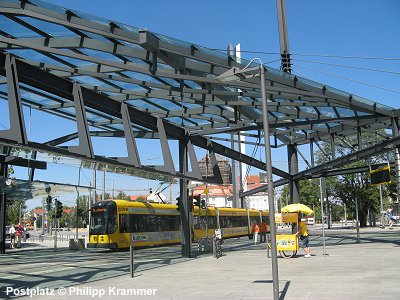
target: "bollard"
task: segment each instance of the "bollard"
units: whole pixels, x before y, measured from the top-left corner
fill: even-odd
[[[266,239],[267,245],[267,257],[270,258],[270,246],[269,248],[270,242],[270,236],[268,233],[267,237],[267,241]]]
[[[217,252],[215,240],[215,236],[214,235],[212,242],[213,257],[216,258],[217,256]]]
[[[134,276],[134,246],[132,245],[130,245],[130,277],[133,278]]]

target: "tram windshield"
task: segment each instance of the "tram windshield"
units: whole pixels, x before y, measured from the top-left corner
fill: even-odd
[[[103,201],[96,203],[93,208],[92,206],[91,217],[89,234],[95,235],[108,234],[114,233],[117,227],[116,219],[116,214],[117,210],[115,202],[111,201]]]

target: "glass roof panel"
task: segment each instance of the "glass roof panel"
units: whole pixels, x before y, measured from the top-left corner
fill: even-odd
[[[134,64],[149,66],[147,65],[149,64],[144,61],[138,58],[132,56],[126,55],[123,56],[128,59],[131,63],[136,63]]]
[[[340,126],[340,124],[335,122],[330,122],[326,123],[328,127],[332,128],[338,126]]]
[[[314,107],[302,106],[298,106],[297,108],[301,111],[302,111],[307,113],[316,114],[316,111]]]
[[[57,103],[64,102],[68,101],[67,100],[63,98],[56,95],[50,93],[46,91],[35,88],[36,87],[29,86],[25,84],[20,82],[20,87],[22,91],[27,94],[23,94],[29,99],[31,98],[28,98],[32,95],[38,95],[38,96],[48,99],[45,97],[40,95],[47,95],[49,100],[52,99],[56,99],[51,101],[53,101]],[[39,93],[37,94],[31,91],[37,91]],[[30,90],[30,91],[26,91],[25,89],[25,88]]]
[[[332,107],[322,107],[318,108],[318,109],[321,114],[322,115],[326,117],[333,118],[337,117]]]
[[[155,106],[143,100],[137,99],[133,100],[129,100],[125,102],[135,108],[144,109],[149,109],[153,110],[157,109],[158,110]]]
[[[60,55],[52,54],[56,57],[64,61],[68,64],[76,67],[80,67],[90,65],[94,64],[91,62],[79,59],[73,58],[69,56],[68,57],[68,52],[71,52],[72,55],[72,51],[68,50],[65,50],[66,54],[67,55]]]
[[[93,122],[97,123],[100,122],[104,122],[112,120],[110,119],[114,120],[116,118],[106,118],[97,114],[95,114],[91,112],[88,110],[86,110],[86,113],[87,119]]]
[[[154,98],[151,98],[147,100],[149,100],[154,103],[165,108],[165,109],[173,111],[180,110],[183,108],[179,105],[167,100]]]
[[[49,22],[29,17],[20,16],[19,19],[30,24],[31,25],[41,30],[54,37],[76,37],[77,35],[73,32],[64,26]]]
[[[109,26],[110,22],[109,20],[97,16],[91,15],[86,13],[73,10],[69,10],[72,12],[76,15],[83,19],[85,19],[98,24],[106,26]]]
[[[111,61],[113,61],[124,62],[116,56],[110,53],[96,50],[85,48],[80,48],[79,50],[89,56],[106,60]]]
[[[77,76],[70,77],[78,82],[85,83],[94,86],[101,86],[106,85],[104,82],[100,81],[95,78],[88,76],[84,75],[81,75]]]
[[[271,112],[270,110],[269,114],[274,116],[278,119],[286,119],[287,117],[287,115],[283,113],[277,112]],[[261,114],[261,111],[260,112]]]
[[[202,87],[200,85],[193,81],[189,80],[185,80],[184,83],[185,84],[191,88],[194,89],[202,89]]]
[[[21,95],[22,99],[25,99],[40,105],[47,105],[60,103],[53,100],[37,94],[21,89]]]
[[[125,89],[139,91],[148,91],[145,88],[136,84],[123,81],[108,79],[107,80],[107,81]]]
[[[85,35],[93,39],[101,41],[105,41],[109,43],[110,41],[110,40],[101,35],[96,34],[88,31],[82,30],[80,29],[79,31],[83,33]]]
[[[175,79],[164,77],[157,77],[162,80],[168,84],[174,87],[180,87],[179,81],[178,83]]]
[[[136,72],[130,71],[125,71],[122,73],[132,78],[139,80],[156,83],[160,83],[159,81],[152,77],[148,75]]]
[[[118,22],[118,26],[123,29],[133,33],[138,34],[140,29],[136,27],[130,25],[119,23]]]
[[[38,0],[29,0],[29,2],[37,6],[39,6],[56,12],[64,14],[66,11],[66,9],[60,6],[54,5],[50,3]]]
[[[336,109],[340,116],[343,117],[351,117],[355,116],[355,114],[353,110],[348,109],[344,108],[338,107]]]
[[[19,38],[34,37],[42,37],[41,35],[31,30],[24,26],[23,26],[16,22],[8,18],[3,15],[0,15],[0,25],[1,29],[11,36]]]
[[[210,114],[202,114],[202,116],[209,118],[220,120],[227,120],[223,117],[218,115]]]

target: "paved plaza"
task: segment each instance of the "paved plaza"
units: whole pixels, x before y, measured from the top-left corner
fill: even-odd
[[[134,278],[130,278],[129,269],[129,252],[113,252],[93,250],[74,251],[66,249],[66,242],[60,242],[58,252],[51,249],[48,241],[34,248],[22,248],[0,257],[0,284],[2,291],[1,298],[9,298],[19,291],[19,296],[29,287],[31,293],[41,293],[40,297],[33,295],[32,299],[117,299],[272,299],[271,259],[267,255],[265,244],[253,245],[252,241],[243,238],[228,240],[223,246],[225,255],[217,260],[210,255],[196,252],[196,257],[188,259],[180,257],[180,246],[144,249],[135,251],[135,271]],[[322,232],[313,228],[311,232],[312,258],[304,258],[302,250],[296,257],[289,259],[278,258],[280,291],[281,299],[395,299],[400,293],[400,277],[398,273],[400,264],[399,245],[400,228],[389,229],[371,228],[361,229],[359,244],[355,230],[338,228],[326,230],[326,251],[327,255],[323,256]],[[46,295],[46,287],[52,295]]]

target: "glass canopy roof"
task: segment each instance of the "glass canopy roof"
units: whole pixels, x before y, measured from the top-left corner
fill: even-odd
[[[262,130],[262,115],[260,81],[256,74],[245,80],[228,83],[220,82],[215,78],[233,67],[241,69],[259,67],[259,62],[249,62],[243,59],[238,62],[228,54],[127,25],[74,11],[37,0],[2,0],[0,4],[0,51],[12,54],[24,61],[57,76],[78,82],[84,87],[106,96],[111,100],[122,101],[144,113],[156,116],[178,126],[184,126],[192,135],[201,135],[210,138],[241,131],[248,131],[249,136],[258,136],[257,132]],[[332,134],[343,136],[356,134],[357,129],[374,131],[391,128],[391,119],[395,113],[395,109],[307,79],[264,66],[265,70],[271,135],[278,132],[276,147],[291,143],[299,145],[330,139]],[[23,104],[39,110],[50,111],[69,118],[74,117],[74,109],[60,106],[71,101],[25,85],[20,85]],[[87,118],[90,126],[108,131],[122,131],[124,127],[112,123],[116,118],[95,109],[87,109]],[[0,95],[6,97],[5,78],[0,77]],[[141,126],[132,123],[133,130],[147,130]]]

